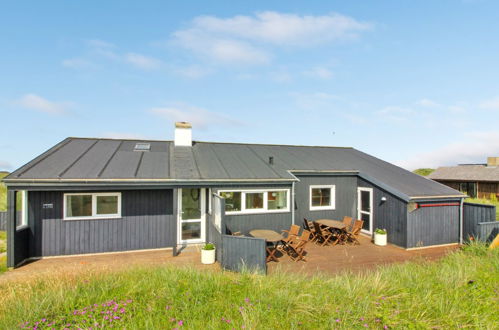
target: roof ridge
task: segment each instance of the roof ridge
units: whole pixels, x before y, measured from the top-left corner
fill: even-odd
[[[260,143],[255,143],[233,142],[227,142],[205,141],[193,140],[193,146],[197,143],[214,144],[219,144],[242,145],[269,146],[274,146],[297,147],[304,147],[325,148],[348,149],[354,149],[354,147],[344,146],[331,146],[309,145],[282,144]],[[119,138],[111,138],[89,137],[68,137],[68,139],[78,139],[82,140],[86,139],[91,140],[103,140],[126,141],[163,142],[173,142],[173,140],[146,139]]]

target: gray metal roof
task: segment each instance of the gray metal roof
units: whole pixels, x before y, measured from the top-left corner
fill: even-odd
[[[480,181],[499,182],[499,167],[495,166],[477,165],[458,165],[460,166],[446,167],[439,167],[427,177],[437,180],[462,181]]]
[[[394,191],[408,198],[444,196],[464,196],[457,191],[352,148],[245,144],[228,143],[194,142],[192,147],[175,147],[171,141],[152,141],[76,138],[68,138],[59,144],[12,173],[5,178],[7,183],[22,182],[78,182],[121,181],[168,182],[217,181],[222,182],[245,181],[279,181],[289,182],[297,180],[295,174],[303,172],[345,172],[356,173],[390,191]],[[151,144],[151,151],[134,151],[135,143],[147,142]],[[273,157],[273,165],[269,164],[269,157]]]

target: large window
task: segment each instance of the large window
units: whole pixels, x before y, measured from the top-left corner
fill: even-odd
[[[28,195],[27,191],[23,190],[21,191],[17,191],[16,194],[16,229],[21,229],[27,226],[28,226]]]
[[[225,210],[226,214],[260,213],[285,212],[289,212],[289,189],[268,189],[264,190],[249,190],[227,191],[219,191],[219,195],[225,199]]]
[[[107,218],[117,218],[121,217],[121,193],[80,193],[76,194],[64,194],[64,220],[74,220]]]
[[[335,210],[335,185],[311,185],[310,188],[310,210]]]

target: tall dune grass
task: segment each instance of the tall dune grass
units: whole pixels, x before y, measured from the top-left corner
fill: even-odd
[[[186,268],[181,269],[172,267],[138,268],[108,274],[98,273],[62,274],[35,280],[24,280],[0,283],[0,328],[12,328],[22,326],[42,328],[46,327],[93,328],[102,326],[122,328],[251,329],[287,329],[418,328],[450,328],[465,327],[492,329],[499,324],[499,280],[499,249],[491,250],[480,244],[475,244],[451,254],[438,262],[419,261],[383,267],[376,271],[360,274],[344,274],[332,277],[324,275],[308,277],[286,273],[280,273],[264,276],[248,273],[243,274],[207,272]]]

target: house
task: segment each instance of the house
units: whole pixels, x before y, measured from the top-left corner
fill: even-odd
[[[488,157],[487,164],[466,164],[449,167],[439,167],[427,177],[462,192],[474,198],[476,197],[489,199],[494,198],[499,198],[499,157]]]
[[[85,138],[67,138],[3,179],[8,188],[9,216],[8,265],[15,266],[29,258],[51,256],[175,247],[180,244],[194,244],[206,241],[207,216],[211,211],[213,196],[223,196],[225,208],[224,222],[228,230],[247,234],[251,228],[285,230],[292,224],[302,224],[304,217],[313,220],[323,218],[341,219],[346,215],[364,220],[363,234],[371,235],[375,228],[387,228],[390,243],[406,248],[459,243],[462,236],[462,201],[465,195],[455,190],[352,148],[203,142],[192,140],[192,129],[189,123],[176,123],[174,141],[155,141]]]

